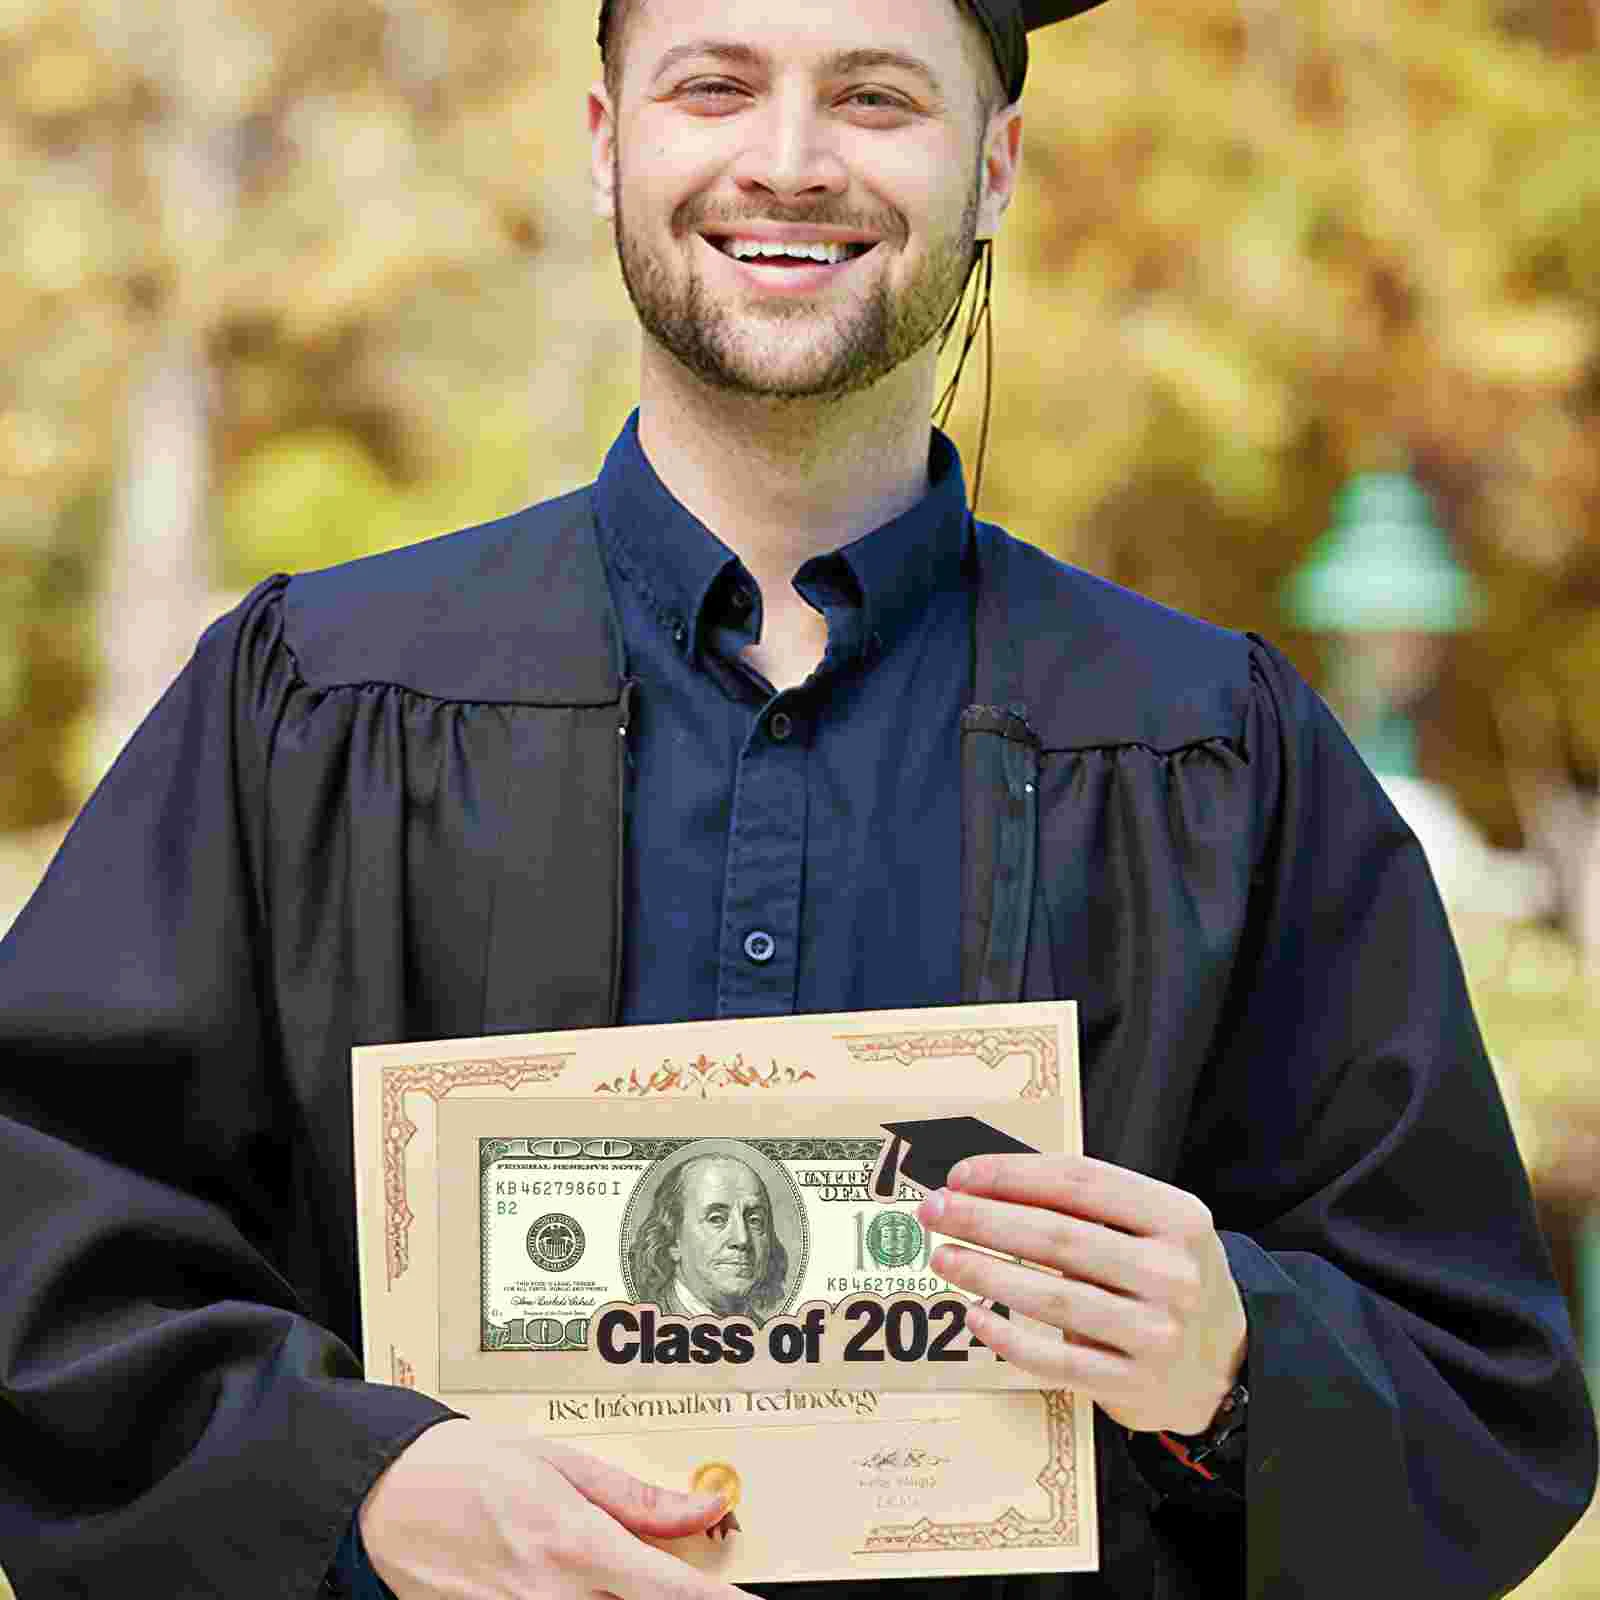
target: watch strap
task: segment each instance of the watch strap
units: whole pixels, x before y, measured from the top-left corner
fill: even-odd
[[[1235,1383],[1220,1403],[1211,1425],[1199,1435],[1166,1435],[1188,1445],[1191,1461],[1201,1461],[1221,1447],[1225,1442],[1244,1427],[1250,1392],[1242,1380]]]
[[[1141,1433],[1125,1429],[1129,1449],[1145,1478],[1162,1492],[1190,1498],[1184,1485],[1191,1485],[1208,1505],[1212,1495],[1225,1490],[1229,1499],[1242,1498],[1245,1445],[1244,1435],[1249,1395],[1246,1370],[1241,1368],[1236,1381],[1221,1401],[1209,1427],[1198,1434],[1184,1435],[1165,1430]]]

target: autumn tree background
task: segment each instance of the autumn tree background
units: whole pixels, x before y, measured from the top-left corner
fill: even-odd
[[[1487,598],[1480,624],[1449,642],[1442,675],[1419,712],[1422,766],[1502,848],[1535,847],[1558,859],[1569,892],[1546,927],[1476,931],[1464,943],[1490,1040],[1545,1192],[1570,1209],[1590,1204],[1600,1160],[1600,1025],[1576,907],[1600,865],[1600,0],[1118,0],[1037,36],[1025,105],[1024,179],[995,251],[995,411],[979,513],[1071,561],[1206,618],[1274,637],[1314,682],[1325,682],[1319,640],[1290,629],[1277,598],[1354,471],[1410,468]],[[534,0],[0,0],[0,926],[9,921],[62,829],[210,619],[265,573],[313,567],[480,521],[590,480],[633,402],[638,331],[588,190],[583,94],[598,74],[593,5]],[[983,384],[975,350],[950,426],[972,474]]]

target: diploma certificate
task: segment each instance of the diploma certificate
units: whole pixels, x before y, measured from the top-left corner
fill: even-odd
[[[724,1540],[684,1539],[661,1546],[731,1583],[1089,1570],[1097,1566],[1092,1406],[1079,1394],[1040,1390],[965,1329],[966,1295],[930,1271],[934,1240],[915,1215],[924,1190],[975,1135],[981,1148],[1081,1152],[1075,1009],[1068,1001],[661,1025],[361,1048],[352,1057],[365,1361],[369,1377],[424,1390],[464,1413],[555,1437],[669,1487],[718,1487],[730,1497],[740,1530]],[[948,1160],[929,1163],[934,1134]]]

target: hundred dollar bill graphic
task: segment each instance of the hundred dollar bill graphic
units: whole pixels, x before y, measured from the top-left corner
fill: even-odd
[[[480,1139],[481,1346],[486,1351],[558,1352],[589,1347],[597,1309],[615,1303],[655,1307],[665,1316],[739,1318],[758,1328],[811,1302],[841,1303],[854,1295],[959,1297],[928,1265],[934,1242],[915,1214],[925,1190],[897,1179],[887,1200],[869,1189],[891,1136],[882,1131],[856,1138],[621,1138],[599,1134]],[[938,1321],[923,1333],[895,1328],[898,1339],[938,1339]]]

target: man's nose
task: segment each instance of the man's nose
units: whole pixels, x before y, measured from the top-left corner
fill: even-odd
[[[808,98],[774,95],[746,123],[750,137],[734,168],[734,179],[745,193],[753,195],[764,191],[781,201],[789,203],[847,192],[850,180],[825,114]]]
[[[737,1245],[748,1245],[748,1226],[743,1214],[733,1213],[728,1224],[728,1242]]]

